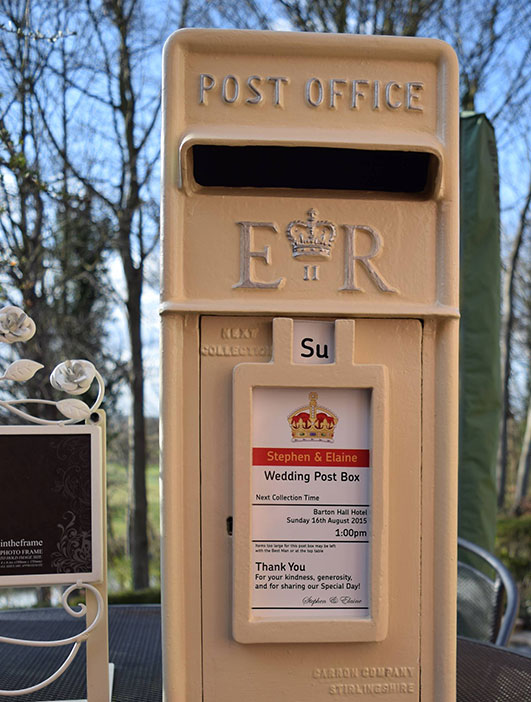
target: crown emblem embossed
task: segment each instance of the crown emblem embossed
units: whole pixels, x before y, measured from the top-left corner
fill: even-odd
[[[291,430],[293,441],[333,441],[334,437],[334,432],[338,422],[338,418],[331,410],[317,405],[318,392],[309,392],[309,405],[294,410],[288,417],[288,420]]]
[[[318,212],[312,208],[307,213],[308,217],[307,221],[297,220],[291,221],[288,225],[286,231],[286,235],[292,246],[292,256],[295,258],[302,256],[316,258],[330,258],[333,243],[336,237],[336,227],[332,222],[324,220],[317,220]]]

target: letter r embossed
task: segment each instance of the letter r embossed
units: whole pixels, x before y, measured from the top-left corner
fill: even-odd
[[[355,266],[357,262],[363,266],[370,279],[380,291],[390,293],[398,293],[399,291],[388,284],[372,262],[380,253],[383,247],[383,240],[379,233],[371,227],[367,225],[353,225],[345,224],[343,227],[345,231],[345,272],[344,285],[340,290],[344,291],[363,292],[362,288],[358,287],[356,283],[356,271]],[[358,230],[363,231],[370,235],[372,242],[372,248],[368,254],[360,255],[356,254],[356,246],[355,237]]]

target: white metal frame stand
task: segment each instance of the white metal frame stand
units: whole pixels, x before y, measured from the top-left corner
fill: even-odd
[[[57,365],[50,377],[51,386],[72,395],[80,395],[87,391],[95,379],[98,384],[98,395],[91,408],[81,400],[69,398],[57,402],[37,399],[11,400],[0,400],[1,407],[32,424],[64,426],[82,422],[102,427],[102,456],[101,525],[102,579],[92,584],[81,580],[71,584],[62,595],[62,606],[69,615],[76,618],[86,617],[86,628],[78,634],[64,639],[52,640],[27,640],[0,636],[0,643],[41,648],[71,645],[70,651],[58,669],[46,679],[23,689],[13,690],[0,690],[0,696],[15,697],[39,691],[58,679],[70,666],[80,649],[82,643],[86,641],[87,702],[111,702],[114,666],[108,662],[107,547],[106,501],[105,412],[99,409],[104,396],[105,389],[103,379],[91,362],[83,360],[70,360]],[[0,310],[0,342],[9,343],[28,341],[36,332],[35,324],[20,308],[9,306]],[[44,366],[30,359],[19,359],[9,365],[0,379],[18,382],[25,382]],[[54,405],[65,418],[57,421],[44,419],[31,415],[19,408],[21,404],[41,404]],[[75,609],[67,602],[73,591],[85,590],[86,602]],[[31,585],[27,575],[24,586]]]

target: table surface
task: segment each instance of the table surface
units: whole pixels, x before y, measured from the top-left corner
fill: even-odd
[[[116,666],[112,702],[160,702],[162,698],[162,678],[160,624],[160,605],[109,607],[110,659]],[[464,639],[458,639],[458,659],[457,702],[531,702],[531,659],[516,652]],[[52,674],[65,657],[65,648],[37,649],[0,644],[0,688],[6,690],[26,687]],[[61,609],[22,610],[0,612],[1,635],[20,638],[43,639],[62,638],[79,631],[80,622],[71,618]],[[40,700],[64,700],[86,698],[84,646],[67,673],[48,687],[34,694],[9,699],[31,702],[36,698]]]

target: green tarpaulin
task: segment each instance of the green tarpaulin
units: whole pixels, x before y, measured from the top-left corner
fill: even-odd
[[[493,552],[496,526],[496,467],[501,398],[500,349],[500,259],[498,166],[494,129],[483,114],[463,113],[460,124],[460,205],[461,265],[460,292],[461,316],[460,347],[460,429],[459,452],[459,535]]]

